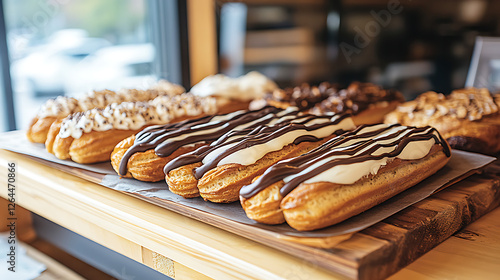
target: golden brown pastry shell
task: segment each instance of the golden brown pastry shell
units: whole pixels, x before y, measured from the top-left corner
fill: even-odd
[[[35,117],[32,121],[27,131],[26,135],[29,141],[36,143],[45,143],[48,134],[51,126],[57,119],[56,117],[47,117],[41,118]]]
[[[194,169],[202,165],[201,161],[196,163],[190,164],[172,170],[165,175],[165,179],[170,191],[185,198],[191,198],[200,196],[198,188],[198,181],[195,177],[193,173]]]
[[[320,182],[308,184],[301,184],[295,189],[283,198],[279,189],[284,185],[283,181],[276,182],[250,198],[240,198],[244,210],[249,218],[262,223],[271,224],[278,224],[286,222],[295,229],[302,231],[314,230],[335,224],[360,213],[380,203],[414,185],[436,172],[448,162],[449,158],[444,154],[443,149],[440,145],[434,145],[428,155],[421,159],[413,161],[394,159],[385,166],[381,167],[377,175],[370,175],[350,185],[335,184],[330,182]]]

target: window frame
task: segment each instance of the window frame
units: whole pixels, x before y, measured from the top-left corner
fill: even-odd
[[[7,131],[14,130],[16,129],[16,122],[14,108],[14,104],[12,86],[12,81],[10,73],[10,62],[8,49],[7,42],[7,34],[3,0],[0,0],[0,61],[1,65],[0,72],[0,92],[3,106],[2,110],[3,114],[2,117],[3,123],[0,127]]]

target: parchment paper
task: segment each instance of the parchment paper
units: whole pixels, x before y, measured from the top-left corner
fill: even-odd
[[[268,225],[260,224],[247,218],[239,202],[227,204],[219,204],[207,202],[200,198],[185,199],[170,192],[167,185],[164,181],[154,183],[138,181],[134,179],[122,178],[116,175],[109,163],[90,165],[77,164],[71,161],[60,160],[45,151],[43,145],[30,143],[26,138],[24,132],[17,131],[0,134],[0,148],[40,158],[46,161],[46,164],[57,168],[57,165],[64,165],[79,168],[100,174],[106,174],[100,184],[111,189],[137,195],[144,199],[153,198],[169,203],[160,204],[165,208],[186,215],[185,211],[180,211],[179,205],[216,215],[225,219],[248,225],[280,235],[296,237],[330,237],[360,231],[398,212],[407,207],[424,199],[434,193],[474,173],[479,169],[496,160],[496,158],[479,154],[456,150],[452,150],[452,156],[448,164],[437,173],[418,184],[381,204],[370,209],[341,223],[324,229],[307,232],[298,232],[286,224],[278,225]],[[194,213],[191,217],[198,217]],[[63,168],[58,168],[64,171],[68,171]]]
[[[153,197],[170,201],[220,216],[238,222],[288,236],[307,237],[323,237],[340,235],[362,230],[398,212],[407,207],[424,199],[439,190],[450,185],[460,179],[474,173],[478,169],[492,162],[495,158],[483,155],[457,150],[453,150],[451,159],[447,165],[437,173],[411,188],[390,199],[384,203],[336,225],[324,229],[308,232],[300,232],[285,224],[279,225],[267,225],[261,224],[247,218],[239,202],[228,204],[219,204],[207,202],[200,198],[190,199],[185,199],[170,192],[165,182],[147,183],[125,178],[121,179],[116,175],[106,175],[101,184],[110,188],[121,191],[138,194],[145,197]]]
[[[61,160],[48,152],[45,148],[44,144],[38,143],[32,143],[25,137],[26,131],[11,131],[11,132],[0,133],[0,148],[22,154],[24,154],[43,159],[58,164],[82,169],[102,174],[116,174],[109,162],[90,164],[85,165],[76,163],[70,160]]]

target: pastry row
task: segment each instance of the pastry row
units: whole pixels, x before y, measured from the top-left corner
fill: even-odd
[[[172,192],[186,198],[201,197],[207,201],[222,203],[240,201],[248,217],[259,222],[271,224],[287,223],[299,230],[313,230],[340,222],[386,200],[438,171],[450,158],[450,147],[489,153],[500,152],[499,98],[482,89],[468,89],[458,90],[447,96],[433,92],[425,93],[413,101],[405,103],[401,93],[371,84],[355,82],[344,89],[328,83],[312,86],[305,84],[294,88],[280,89],[271,81],[260,74],[253,73],[234,79],[219,74],[205,79],[186,93],[182,87],[165,82],[148,90],[109,91],[93,92],[79,99],[60,97],[47,103],[39,112],[28,132],[28,138],[34,142],[44,142],[47,150],[61,159],[70,159],[81,164],[111,160],[112,166],[120,176],[155,182],[164,180]]]
[[[110,160],[111,152],[118,142],[138,132],[144,128],[152,125],[174,123],[187,119],[218,113],[230,112],[242,109],[247,109],[251,100],[248,95],[275,89],[277,85],[258,72],[252,72],[236,80],[219,74],[201,82],[186,93],[184,87],[163,81],[146,90],[128,89],[117,91],[104,90],[100,91],[93,91],[78,98],[60,96],[47,102],[42,106],[33,120],[27,132],[27,138],[32,142],[45,144],[46,150],[60,159],[70,159],[79,163],[94,163]]]
[[[301,112],[318,103],[310,112],[315,114],[334,113],[351,113],[356,124],[381,122],[384,115],[403,100],[399,92],[384,89],[371,84],[354,83],[342,91],[327,83],[322,83],[319,87],[303,85],[292,90],[292,95],[290,89],[280,90],[275,83],[256,71],[238,78],[230,78],[221,74],[208,77],[193,87],[188,93],[180,86],[163,81],[147,90],[128,89],[115,92],[109,90],[93,91],[79,98],[61,97],[50,100],[42,106],[26,133],[31,142],[44,143],[48,151],[60,159],[70,159],[79,163],[92,163],[109,160],[112,149],[120,141],[148,126],[159,124],[168,124],[195,117],[264,106],[268,103],[279,108],[306,103],[306,105],[298,107]],[[286,99],[273,100],[279,92],[286,93]]]
[[[112,165],[121,176],[147,181],[165,180],[170,191],[186,198],[201,197],[206,200],[217,203],[227,203],[240,201],[248,217],[261,223],[276,224],[286,222],[297,230],[312,230],[322,228],[342,221],[380,203],[426,178],[444,166],[450,157],[450,147],[437,131],[431,127],[420,128],[398,125],[377,124],[356,126],[349,114],[332,114],[318,116],[300,112],[295,106],[284,109],[268,106],[257,110],[237,112],[188,120],[178,123],[150,127],[120,142],[112,153]]]
[[[404,103],[404,99],[399,92],[367,83],[354,82],[343,90],[337,85],[326,82],[313,86],[306,84],[291,88],[279,89],[275,83],[256,71],[238,78],[230,78],[220,74],[207,77],[191,89],[189,96],[181,86],[163,81],[146,90],[94,91],[79,98],[61,97],[50,100],[41,107],[26,135],[31,142],[46,143],[49,151],[64,159],[73,157],[68,155],[67,147],[59,147],[65,151],[56,153],[58,145],[53,149],[55,138],[83,138],[99,139],[85,135],[91,132],[113,130],[116,134],[114,144],[118,143],[121,137],[127,137],[143,127],[155,124],[164,124],[207,114],[221,113],[247,109],[257,109],[269,105],[279,108],[297,107],[301,111],[319,115],[330,113],[350,113],[355,124],[396,123],[413,126],[422,126],[429,125],[438,129],[453,148],[495,155],[500,151],[500,128],[499,97],[493,95],[486,89],[477,89],[473,88],[457,90],[448,95],[432,92],[426,92],[414,100]],[[98,161],[109,160],[109,147],[105,156],[93,157]],[[90,163],[94,161],[90,158],[84,161],[77,159],[81,163]],[[110,112],[116,116],[108,121]],[[74,149],[83,147],[75,144]]]

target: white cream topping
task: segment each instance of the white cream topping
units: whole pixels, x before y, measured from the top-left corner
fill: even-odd
[[[263,97],[266,92],[271,92],[279,87],[274,82],[258,72],[254,71],[237,78],[233,78],[220,74],[209,76],[205,78],[193,87],[190,91],[192,93],[199,96],[214,96],[243,101],[247,101]]]
[[[217,110],[215,98],[205,97],[197,97],[190,94],[182,94],[174,96],[160,96],[155,99],[148,102],[124,102],[119,104],[115,103],[109,105],[102,109],[94,109],[83,112],[72,114],[63,120],[59,133],[59,137],[65,138],[70,136],[74,138],[80,138],[83,133],[88,133],[92,131],[104,131],[113,129],[130,130],[137,130],[146,125],[163,124],[167,123],[176,118],[187,116],[196,116],[202,114],[214,114]]]
[[[242,114],[246,112],[245,110],[242,110],[238,111],[224,115],[214,116],[211,120],[210,122],[212,123],[215,122],[223,122],[228,120],[234,117]],[[207,125],[209,124],[204,124]]]
[[[204,130],[194,131],[190,133],[187,133],[179,135],[180,136],[170,138],[163,142],[164,143],[169,143],[179,141],[181,141],[189,137],[199,135],[205,134],[209,134],[215,132],[224,127],[227,127],[227,124],[225,124],[220,127]]]
[[[329,136],[339,129],[346,130],[351,130],[355,128],[355,126],[351,118],[345,118],[339,123],[326,126],[315,130],[309,131],[303,129],[290,131],[278,137],[259,145],[255,145],[247,148],[242,149],[230,154],[219,161],[218,166],[232,163],[246,165],[251,165],[268,153],[274,151],[280,150],[285,146],[291,143],[300,136],[310,135],[319,138],[323,138]],[[210,162],[216,158],[222,153],[234,146],[234,144],[223,145],[208,154],[203,160],[203,164]],[[313,119],[312,124],[331,122],[333,120],[337,119],[338,116],[335,116],[331,119]]]
[[[342,184],[352,184],[362,178],[371,174],[376,175],[380,168],[395,158],[385,157],[378,160],[371,160],[345,165],[337,165],[305,181],[305,183],[328,182]],[[413,160],[420,159],[426,156],[436,141],[432,138],[428,140],[413,141],[406,145],[400,154],[395,157],[405,160]],[[387,140],[381,140],[379,139],[408,127],[399,126],[390,129],[373,137],[375,141],[362,150],[358,151],[355,155],[360,154],[378,144],[388,144],[396,140],[402,139],[406,135],[410,133],[410,130],[395,137]],[[299,173],[285,177],[284,182],[286,183],[323,165],[332,160],[350,157],[346,155],[338,155],[325,158],[317,162]],[[356,144],[368,138],[359,138],[348,141],[334,148],[334,150],[344,150],[356,146]],[[382,147],[371,154],[373,155],[379,155],[390,152],[397,148],[397,144],[390,147]],[[388,125],[378,125],[363,129],[358,134],[375,130]],[[431,129],[430,127],[428,130],[418,133],[413,133],[413,135],[422,135],[428,133]],[[438,136],[437,132],[433,133]]]
[[[209,122],[204,123],[197,125],[191,127],[192,130],[198,129],[221,123],[220,124],[222,125],[219,127],[222,127],[226,125],[227,124],[223,123],[229,120],[235,116],[243,114],[246,111],[242,110],[240,111],[235,112],[225,115],[215,116],[211,118]]]
[[[75,109],[78,108],[78,100],[70,97],[59,96],[54,99],[50,99],[43,105],[41,107],[38,114],[38,118],[51,117],[63,117],[75,112]]]

